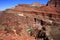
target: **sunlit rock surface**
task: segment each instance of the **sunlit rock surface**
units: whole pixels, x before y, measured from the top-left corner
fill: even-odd
[[[60,9],[56,8],[58,7],[53,7],[49,5],[47,6],[42,4],[36,3],[32,3],[34,4],[20,4],[10,9],[7,9],[1,12],[0,13],[0,40],[59,40],[60,38]]]

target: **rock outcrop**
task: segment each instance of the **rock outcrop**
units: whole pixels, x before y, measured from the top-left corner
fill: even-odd
[[[60,10],[57,8],[56,7],[46,6],[47,5],[39,4],[39,3],[33,3],[33,4],[20,4],[10,9],[6,9],[6,10],[4,10],[4,11],[0,12],[0,40],[55,40],[58,39],[59,40],[60,39],[59,36],[55,37],[55,35],[60,35],[59,33],[60,33],[58,30],[58,28],[60,28],[59,26],[60,26]],[[56,28],[54,28],[56,26]],[[57,28],[57,26],[59,27]],[[57,29],[55,30],[55,29]],[[55,32],[57,32],[55,33]],[[53,30],[54,29],[54,30]],[[57,31],[58,31],[58,32]],[[53,34],[54,33],[54,34]],[[59,38],[59,39],[58,39]]]
[[[60,7],[60,0],[50,0],[47,5],[49,5],[55,7]]]

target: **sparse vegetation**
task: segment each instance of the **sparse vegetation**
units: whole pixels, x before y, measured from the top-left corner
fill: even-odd
[[[57,39],[59,40],[60,39],[60,18],[59,9],[55,7],[49,6],[49,3],[47,6],[42,4],[40,5],[41,4],[36,5],[38,4],[33,4],[33,6],[29,4],[23,4],[19,5],[11,9],[9,9],[2,11],[1,15],[0,16],[0,40],[49,40],[53,39],[51,40],[55,39],[53,40]],[[35,6],[34,7],[34,5],[35,5]],[[58,39],[58,38],[59,38],[59,39]]]

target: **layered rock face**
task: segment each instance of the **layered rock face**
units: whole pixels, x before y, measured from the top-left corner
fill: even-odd
[[[54,7],[48,6],[42,4],[36,3],[32,3],[34,4],[20,4],[10,9],[6,9],[5,11],[0,12],[0,40],[59,40],[60,39],[59,37],[60,33],[59,35],[60,31],[59,33],[60,27],[60,14],[57,12],[60,12],[60,10]],[[58,27],[57,28],[57,26],[58,26]],[[55,29],[56,29],[56,30],[55,31]],[[56,33],[55,34],[55,32],[56,32]],[[55,36],[56,36],[56,37],[55,38]]]
[[[56,7],[60,7],[60,0],[50,0],[48,3],[48,5]]]

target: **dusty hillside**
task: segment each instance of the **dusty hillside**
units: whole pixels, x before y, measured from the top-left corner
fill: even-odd
[[[59,35],[60,31],[59,33],[60,29],[60,10],[58,8],[44,5],[42,4],[36,3],[32,3],[34,4],[20,4],[10,9],[7,9],[1,12],[0,13],[0,40],[59,40],[60,39],[60,35],[59,37],[60,33]],[[55,36],[56,36],[56,37],[55,38]]]

